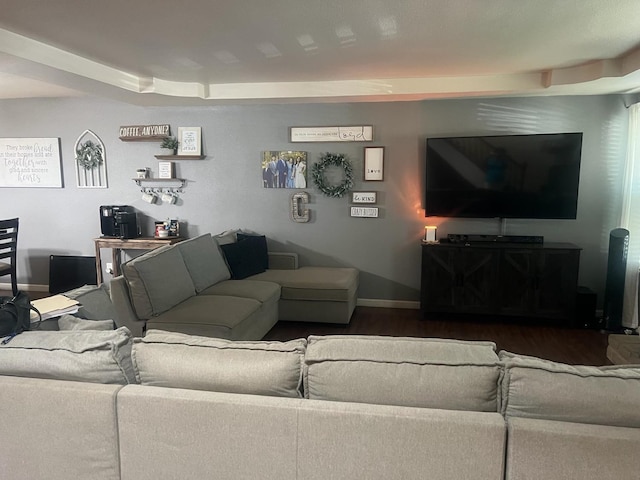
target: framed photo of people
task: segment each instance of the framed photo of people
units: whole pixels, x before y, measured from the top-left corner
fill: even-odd
[[[263,151],[261,161],[263,188],[276,188],[303,189],[307,187],[307,152],[297,151]]]

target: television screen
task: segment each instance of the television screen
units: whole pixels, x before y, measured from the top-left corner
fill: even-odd
[[[427,138],[426,159],[425,216],[484,218],[576,219],[582,140],[582,133],[556,133],[549,134]]]

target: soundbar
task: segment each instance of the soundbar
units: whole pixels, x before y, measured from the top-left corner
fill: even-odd
[[[506,243],[529,244],[544,244],[544,236],[524,235],[491,235],[469,234],[448,234],[447,239],[449,243]]]

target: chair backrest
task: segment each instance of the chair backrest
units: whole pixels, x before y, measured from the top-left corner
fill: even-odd
[[[15,268],[19,219],[15,217],[14,219],[4,220],[0,220],[0,262],[4,259],[9,259],[13,267]]]

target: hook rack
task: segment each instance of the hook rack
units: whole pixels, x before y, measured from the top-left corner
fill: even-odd
[[[178,178],[134,178],[133,181],[140,187],[142,191],[146,193],[150,190],[159,193],[169,192],[170,193],[182,193],[186,183],[186,179]],[[154,183],[170,183],[179,184],[179,186],[175,185],[169,186],[151,186],[147,184],[153,184]]]

